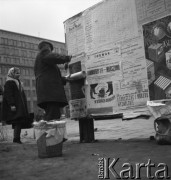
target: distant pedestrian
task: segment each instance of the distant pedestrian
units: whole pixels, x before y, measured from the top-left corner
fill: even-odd
[[[2,104],[2,121],[5,121],[6,124],[12,124],[12,128],[14,129],[14,133],[13,142],[21,144],[22,143],[20,139],[20,137],[22,126],[23,125],[26,123],[29,116],[28,111],[26,97],[21,83],[19,79],[20,75],[20,69],[16,67],[13,67],[9,69],[6,81],[4,87],[3,99]]]
[[[1,84],[0,86],[0,95],[4,94],[3,93],[3,88]]]
[[[61,114],[60,109],[68,105],[64,89],[64,86],[69,79],[66,78],[61,76],[60,68],[56,65],[61,64],[69,63],[71,59],[71,56],[61,55],[52,52],[53,48],[53,46],[50,42],[46,41],[43,41],[39,43],[38,47],[39,51],[37,55],[34,67],[34,70],[36,81],[37,105],[41,108],[45,110],[45,115],[44,117],[46,121],[55,120],[60,120]]]
[[[1,108],[2,102],[0,100],[0,123],[2,120],[2,116],[1,118],[2,113],[1,112]],[[0,96],[4,95],[3,94],[3,88],[1,84],[0,86]],[[0,99],[2,99],[1,97]]]

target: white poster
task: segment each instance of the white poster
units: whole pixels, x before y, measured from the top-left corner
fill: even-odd
[[[135,1],[136,5],[137,13],[137,18],[140,24],[143,24],[144,22],[148,22],[152,20],[153,18],[153,20],[165,15],[171,12],[171,1],[169,0],[137,0]]]
[[[118,105],[118,109],[120,110],[127,109],[134,109],[140,107],[144,107],[146,104],[147,100],[149,100],[149,93],[148,88],[147,79],[140,79],[136,78],[134,79],[129,79],[121,81],[119,86],[118,87],[117,93],[116,96]]]
[[[98,108],[111,107],[116,106],[113,104],[116,104],[116,97],[114,88],[112,78],[108,77],[107,79],[107,77],[103,79],[98,80],[100,81],[93,82],[90,81],[87,88],[87,95],[86,93],[87,99],[87,108]]]
[[[129,39],[138,35],[137,17],[136,14],[135,0],[112,0],[108,1],[103,2],[105,3],[98,4],[95,8],[89,9],[83,13],[85,23],[85,33],[86,53],[88,53],[93,52],[99,50],[103,50],[105,46],[105,48],[111,48],[114,43],[124,40]]]
[[[70,112],[70,116],[71,118],[75,118],[86,117],[87,113],[87,109],[86,102],[85,98],[81,98],[83,99],[79,99],[71,100],[69,102]]]
[[[74,55],[79,54],[83,52],[85,52],[85,38],[83,19],[82,15],[81,13],[66,21],[64,25],[65,25],[66,41],[68,53],[70,55]]]
[[[117,46],[113,48],[108,50],[104,50],[90,55],[87,55],[86,64],[85,62],[87,73],[87,80],[99,78],[100,79],[105,77],[106,76],[113,76],[113,80],[123,79],[122,78],[121,65],[120,46]]]

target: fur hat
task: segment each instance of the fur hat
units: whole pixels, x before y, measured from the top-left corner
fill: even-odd
[[[41,50],[44,45],[45,44],[49,44],[52,51],[53,49],[53,45],[48,41],[43,41],[45,40],[41,41],[38,45],[39,50]]]

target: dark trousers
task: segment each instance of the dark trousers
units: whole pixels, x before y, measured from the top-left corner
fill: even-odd
[[[14,131],[14,139],[16,140],[20,140],[21,129],[21,125],[19,124],[15,124],[13,125]]]
[[[61,116],[60,108],[59,103],[55,102],[47,102],[43,104],[43,108],[45,111],[45,115],[44,117],[46,121],[55,120],[59,120]]]

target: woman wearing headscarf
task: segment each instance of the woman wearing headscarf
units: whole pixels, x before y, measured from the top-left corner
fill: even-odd
[[[12,128],[14,129],[14,135],[13,142],[21,144],[20,136],[21,132],[22,126],[27,120],[29,116],[28,112],[27,103],[26,97],[21,83],[19,79],[20,75],[20,69],[16,67],[13,67],[9,69],[6,81],[4,87],[3,99],[2,104],[2,120],[6,122],[6,124],[12,124]]]

